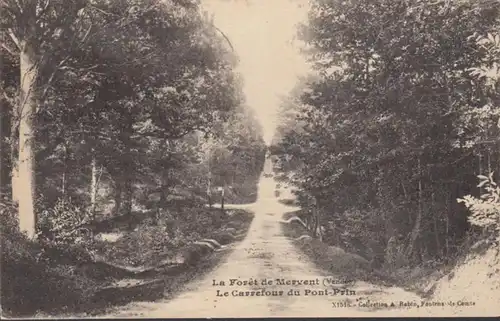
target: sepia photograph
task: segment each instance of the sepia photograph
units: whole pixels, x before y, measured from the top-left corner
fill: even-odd
[[[0,315],[2,319],[121,318],[406,317],[500,317],[500,7],[500,0],[0,0],[0,241]]]

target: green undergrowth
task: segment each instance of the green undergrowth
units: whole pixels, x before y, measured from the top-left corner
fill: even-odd
[[[223,245],[234,241],[236,234],[250,222],[247,212],[236,210],[226,210],[224,215],[220,209],[197,208],[189,210],[185,210],[179,215],[184,215],[182,220],[174,218],[156,224],[146,221],[137,226],[133,231],[121,235],[115,242],[99,241],[95,245],[98,255],[103,256],[106,261],[122,265],[137,267],[142,266],[153,266],[166,261],[173,263],[180,263],[183,257],[183,253],[193,248],[192,243],[204,239],[212,239]]]
[[[88,303],[92,295],[100,286],[104,285],[108,281],[87,277],[80,269],[80,264],[89,260],[90,256],[85,250],[76,245],[63,247],[52,244],[45,244],[27,239],[23,234],[19,233],[15,227],[17,223],[8,207],[2,206],[1,220],[0,224],[1,232],[1,300],[3,317],[16,316],[21,317],[30,316],[41,310],[50,311],[68,311],[77,310],[80,305]]]
[[[152,266],[162,258],[183,261],[177,269],[150,275],[145,280],[151,282],[136,286],[116,287],[109,287],[99,293],[96,297],[96,302],[102,302],[86,309],[85,315],[98,315],[111,312],[130,302],[138,300],[143,301],[155,301],[161,299],[170,299],[182,292],[182,288],[189,282],[204,276],[208,272],[215,268],[230,253],[230,249],[214,251],[207,247],[191,243],[179,243],[177,248],[165,247],[163,251],[157,251],[147,245],[137,246],[143,242],[139,230],[116,242],[116,248],[120,248],[125,254],[126,240],[138,238],[131,244],[135,244],[128,250],[136,258],[147,258],[142,263],[146,266]],[[253,214],[243,210],[232,210],[227,210],[220,227],[214,230],[199,234],[198,240],[209,239],[215,240],[222,245],[227,245],[234,242],[242,240],[245,236],[253,219]],[[120,263],[124,263],[128,261],[116,260]],[[220,211],[218,208],[210,211]],[[140,250],[144,254],[137,254]]]
[[[186,282],[198,276],[203,272],[216,265],[226,251],[213,251],[206,247],[193,244],[196,240],[213,239],[222,245],[240,240],[246,233],[254,215],[242,210],[227,210],[224,215],[219,209],[194,208],[180,210],[178,215],[184,215],[184,219],[158,222],[145,221],[136,226],[133,231],[120,231],[118,239],[111,241],[100,240],[98,236],[94,242],[83,244],[53,244],[29,240],[16,230],[17,223],[12,214],[16,212],[2,206],[1,238],[2,252],[1,260],[2,276],[1,297],[3,317],[20,317],[37,316],[46,317],[66,315],[94,315],[112,307],[122,305],[135,300],[154,300],[166,297],[174,293]],[[168,259],[179,268],[173,270],[159,270],[151,269]],[[136,278],[142,280],[139,286],[116,286],[117,282]],[[141,274],[131,273],[129,268],[140,267],[150,267],[150,272]],[[177,222],[177,226],[172,226],[172,222]]]
[[[229,204],[247,204],[255,202],[257,199],[257,192],[258,194],[257,188],[258,178],[254,179],[249,179],[242,183],[233,184],[232,186],[225,191],[225,202]],[[220,202],[220,200],[215,200],[216,202]]]
[[[220,251],[207,251],[195,246],[188,246],[183,249],[184,252],[192,251],[195,260],[189,263],[184,265],[181,271],[172,275],[165,275],[160,278],[155,280],[160,281],[149,285],[139,286],[134,288],[116,289],[112,289],[103,296],[101,300],[110,303],[106,306],[101,306],[93,308],[90,313],[86,313],[80,316],[93,316],[107,314],[113,314],[113,312],[122,310],[124,305],[133,301],[144,301],[171,300],[181,294],[190,283],[203,278],[206,274],[215,269],[226,259],[231,252],[230,248]],[[239,214],[235,215],[229,224],[230,228],[235,228],[239,236],[235,241],[241,240],[246,236],[253,217],[249,212],[239,211]]]
[[[322,242],[317,239],[303,236],[309,235],[308,231],[299,222],[293,221],[290,223],[282,223],[282,229],[285,236],[293,240],[293,244],[323,271],[329,275],[333,275],[344,279],[366,281],[374,284],[385,285],[391,285],[392,278],[383,271],[378,270],[372,267],[371,262],[357,254],[351,253],[339,247],[330,245]],[[287,220],[292,217],[300,215],[300,211],[285,213],[283,219]]]
[[[415,266],[404,266],[397,268],[388,269],[387,266],[379,268],[374,268],[371,262],[367,259],[338,247],[321,242],[317,239],[300,236],[308,235],[308,231],[298,222],[294,222],[281,225],[285,235],[291,239],[297,248],[310,258],[320,269],[331,275],[335,275],[344,278],[364,281],[385,286],[396,286],[415,293],[423,298],[432,298],[439,284],[445,278],[453,278],[454,270],[463,263],[465,255],[450,261],[446,264],[442,262],[428,262]],[[461,251],[464,253],[470,253],[471,251],[484,252],[487,247],[475,246],[479,248],[468,248]],[[300,216],[300,211],[285,213],[283,219],[286,220],[293,216]]]

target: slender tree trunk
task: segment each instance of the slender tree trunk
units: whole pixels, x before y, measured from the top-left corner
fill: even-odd
[[[64,169],[62,174],[61,189],[61,199],[64,205],[66,198],[66,176],[67,174],[65,169]]]
[[[407,191],[403,182],[401,182],[401,184],[405,200],[406,201],[408,201],[408,195]]]
[[[127,217],[129,231],[133,229],[133,223],[134,225],[132,214],[132,198],[133,192],[131,179],[128,176],[125,180],[124,185],[124,189],[123,206],[122,211]]]
[[[35,155],[34,151],[35,143],[34,117],[37,109],[36,88],[37,68],[33,51],[30,43],[24,42],[21,47],[20,60],[20,91],[18,111],[19,119],[18,161],[17,164],[18,172],[16,185],[13,189],[13,199],[18,201],[19,207],[19,223],[20,231],[26,233],[29,238],[34,238],[36,233],[36,215],[34,205],[36,188],[35,177]]]
[[[438,220],[438,216],[439,211],[436,211],[436,214],[433,215],[433,224],[435,240],[436,245],[436,249],[435,253],[441,256],[442,256],[442,250],[440,241],[439,237]],[[435,195],[433,191],[432,196],[432,209],[434,209],[435,199]]]
[[[323,236],[321,228],[322,227],[321,223],[321,210],[316,209],[317,228],[317,232],[318,238],[320,242],[323,242]]]
[[[313,222],[311,231],[312,233],[312,235],[315,239],[317,236],[318,225],[317,214],[317,210],[315,206],[313,209],[313,216],[312,214]]]
[[[223,186],[221,193],[221,210],[224,211],[224,207],[225,197],[224,193],[225,189]]]
[[[312,229],[313,237],[321,240],[321,236],[320,227],[321,227],[319,217],[319,211],[317,207],[315,206],[313,209],[313,213],[314,223]]]
[[[365,68],[365,80],[366,86],[369,86],[369,80],[370,80],[369,76],[370,70],[369,71],[370,63],[370,55],[368,54],[365,59],[366,63]]]
[[[209,169],[208,177],[207,188],[207,194],[209,206],[209,208],[212,208],[213,203],[212,198],[212,188],[211,184],[212,178],[210,167]],[[208,165],[210,166],[210,164]]]
[[[449,255],[449,234],[450,228],[449,230],[450,224],[450,220],[449,216],[450,208],[449,204],[450,200],[450,192],[447,192],[446,196],[446,207],[445,226],[445,250],[444,248],[445,253],[445,257],[446,259]]]
[[[125,215],[130,215],[132,211],[132,199],[133,191],[131,179],[128,176],[125,180],[124,185],[124,193],[123,206],[123,210]]]
[[[306,221],[306,227],[309,232],[312,232],[313,230],[313,226],[314,220],[313,213],[310,214],[305,217]]]
[[[160,195],[159,206],[156,206],[155,212],[156,214],[154,218],[154,223],[155,225],[159,225],[161,216],[161,210],[165,208],[166,208],[167,196],[166,192],[165,191],[166,187],[164,182],[162,178],[162,181],[160,187]]]
[[[115,205],[113,211],[113,215],[116,216],[120,214],[122,202],[122,183],[118,180],[120,179],[115,178],[115,184],[114,197],[114,201]]]
[[[97,162],[95,152],[95,151],[92,147],[91,154],[91,158],[92,156],[91,163],[91,176],[90,197],[92,221],[95,222],[96,220],[96,213],[97,199],[99,180],[99,174],[97,166]]]
[[[419,177],[418,182],[418,206],[417,215],[413,229],[410,236],[410,240],[409,245],[407,249],[407,257],[410,258],[413,256],[421,231],[422,217],[423,217],[422,208],[422,190],[421,173],[422,175],[421,166],[421,161],[419,156],[418,161],[418,173]]]
[[[478,156],[478,161],[479,175],[482,175],[483,174],[482,163],[482,156],[480,153]],[[481,187],[479,187],[479,194],[482,195],[483,193],[483,188]]]
[[[133,187],[133,180],[135,173],[135,164],[134,162],[132,148],[134,144],[132,137],[134,132],[133,127],[133,117],[130,113],[127,118],[126,123],[124,141],[125,148],[123,157],[125,157],[125,162],[124,171],[121,175],[123,178],[123,210],[124,215],[128,216],[129,228],[131,230],[133,225],[132,218],[132,209]]]
[[[492,169],[491,168],[491,149],[488,145],[487,163],[488,171],[488,175],[490,174]]]
[[[394,234],[394,230],[391,224],[390,216],[387,210],[388,207],[385,200],[384,195],[384,174],[383,170],[380,166],[378,169],[378,177],[379,183],[378,183],[376,195],[380,209],[382,209],[382,214],[384,218],[386,232],[385,230],[386,239],[387,243]],[[406,192],[403,182],[401,182],[402,187],[406,195]]]
[[[66,195],[67,175],[67,171],[68,153],[68,147],[65,143],[64,145],[64,149],[63,168],[62,178],[61,187],[61,198],[63,203],[65,203],[66,199]]]
[[[19,134],[19,118],[17,115],[17,111],[13,111],[14,115],[12,117],[11,129],[10,138],[10,149],[11,171],[11,190],[12,202],[16,204],[18,203],[19,192],[18,190],[18,156]]]
[[[164,183],[163,178],[160,187],[160,206],[158,207],[164,208],[166,205],[167,199],[166,186],[165,181]]]

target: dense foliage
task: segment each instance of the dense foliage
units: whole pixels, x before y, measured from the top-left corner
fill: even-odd
[[[250,199],[263,162],[264,142],[255,118],[244,104],[241,78],[235,71],[238,60],[227,38],[203,11],[199,0],[29,0],[25,1],[5,0],[0,3],[0,50],[2,58],[0,133],[1,153],[1,194],[2,218],[9,222],[8,229],[2,229],[2,279],[13,279],[2,291],[2,299],[11,308],[24,297],[13,293],[21,288],[34,293],[51,293],[51,282],[42,282],[30,288],[30,279],[15,272],[22,266],[31,271],[40,270],[40,281],[46,277],[43,271],[53,269],[56,276],[61,264],[58,259],[40,263],[37,258],[49,248],[61,254],[75,245],[84,253],[97,249],[110,253],[111,246],[94,243],[98,233],[111,231],[131,234],[124,238],[125,252],[133,250],[150,257],[155,256],[151,248],[159,244],[170,251],[187,242],[206,235],[206,229],[216,228],[219,211],[203,209],[212,186],[238,190],[233,195],[243,201]],[[165,240],[141,240],[149,232],[151,239],[163,235]],[[68,291],[55,289],[63,295]],[[75,283],[68,278],[69,286]]]
[[[115,1],[83,0],[79,1],[6,1],[2,2],[2,53],[5,75],[2,80],[2,156],[7,166],[2,166],[3,191],[19,204],[21,230],[33,236],[36,221],[43,221],[43,212],[54,212],[53,207],[80,207],[94,219],[99,214],[127,215],[134,209],[145,207],[155,192],[163,202],[172,194],[205,196],[208,176],[205,166],[222,167],[225,176],[232,175],[239,180],[258,175],[261,150],[263,146],[260,129],[242,104],[243,100],[241,80],[234,71],[237,59],[225,37],[202,12],[198,1],[173,0],[169,1]],[[229,154],[220,162],[212,156],[219,150]],[[211,154],[212,162],[207,166],[206,153]],[[224,185],[234,183],[225,178]]]
[[[317,0],[312,2],[307,23],[300,28],[299,33],[305,43],[308,56],[318,72],[298,85],[289,99],[283,102],[283,123],[275,137],[273,151],[277,158],[276,166],[297,189],[303,206],[318,210],[322,228],[316,230],[325,241],[357,251],[378,265],[401,266],[446,260],[456,255],[469,238],[481,232],[481,228],[468,222],[469,211],[456,200],[468,194],[479,195],[485,186],[476,187],[476,175],[487,175],[500,165],[498,138],[499,128],[500,86],[498,75],[500,59],[499,4],[494,1],[365,1]]]

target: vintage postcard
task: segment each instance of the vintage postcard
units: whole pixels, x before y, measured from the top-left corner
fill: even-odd
[[[500,109],[500,0],[1,0],[0,4],[1,98],[0,226],[1,248],[1,316],[5,318],[209,318],[246,317],[419,317],[500,316]]]

